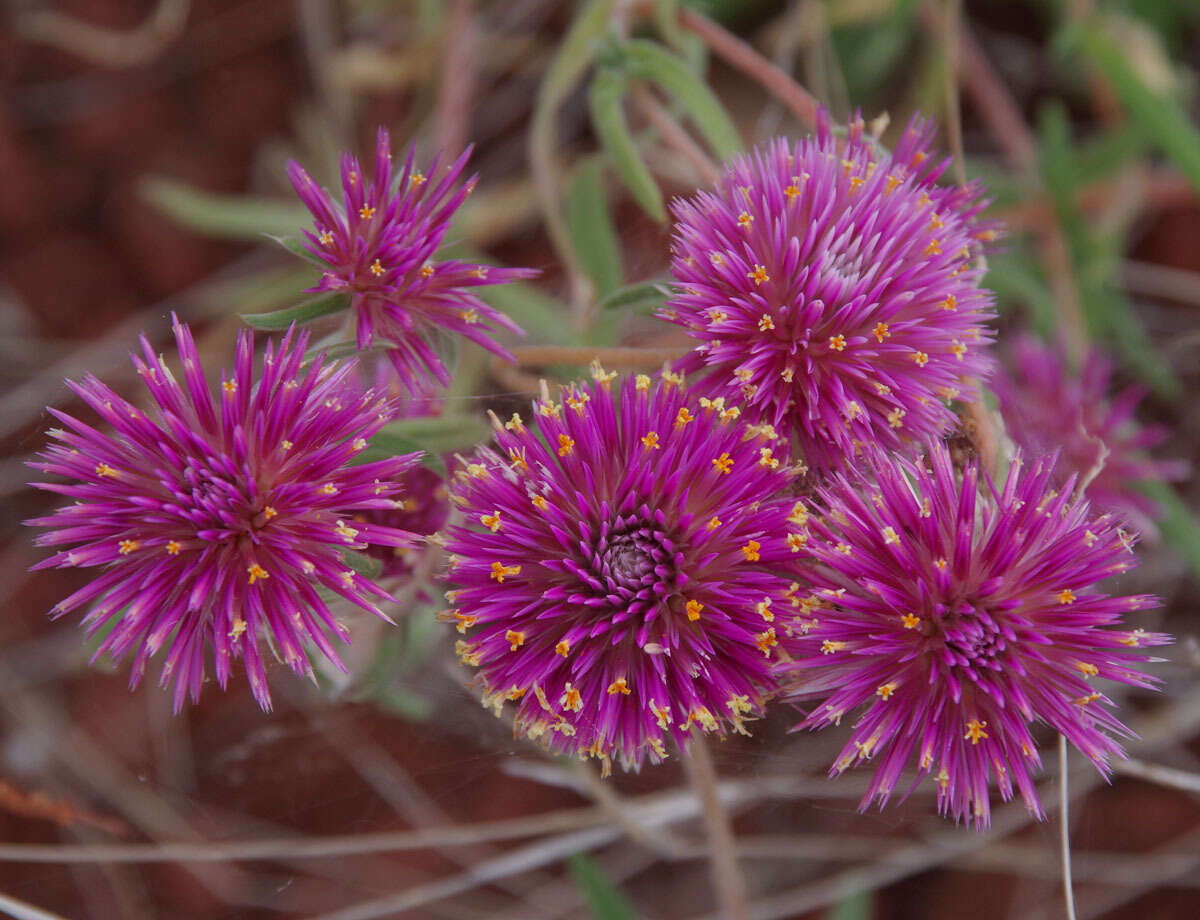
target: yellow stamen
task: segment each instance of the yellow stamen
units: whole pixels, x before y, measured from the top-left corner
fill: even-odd
[[[182,549],[182,544],[174,540],[170,540],[166,546],[166,550],[168,554],[174,556],[179,554]]]
[[[136,540],[127,539],[119,542],[118,546],[120,555],[128,555],[140,548],[140,542]]]
[[[719,474],[729,474],[734,463],[727,452],[721,454],[719,457],[712,460],[712,465]]]
[[[558,437],[558,447],[557,452],[560,457],[564,457],[570,455],[573,451],[575,441],[566,434],[560,434]]]
[[[955,355],[956,359],[961,362],[968,350],[967,346],[958,340],[954,340],[948,351]]]
[[[761,544],[755,540],[750,540],[747,545],[740,547],[747,561],[754,562],[760,561],[760,554]]]
[[[967,732],[964,736],[964,739],[969,740],[974,744],[978,744],[980,740],[986,739],[990,736],[984,730],[988,723],[985,721],[980,721],[976,719],[972,719],[967,724]]]
[[[609,685],[606,692],[610,695],[614,695],[618,694],[627,695],[631,694],[631,689],[628,685],[626,678],[622,677],[617,679]]]
[[[762,284],[770,279],[765,266],[756,264],[751,272],[747,273],[747,277],[755,281],[756,286]]]
[[[887,414],[887,420],[891,428],[900,429],[903,425],[903,419],[906,414],[906,410],[897,407]]]
[[[560,698],[559,703],[565,710],[577,712],[583,708],[582,698],[580,692],[570,683],[565,683],[564,692]]]
[[[570,644],[568,640],[564,639],[557,643],[555,649],[556,653],[563,657],[567,657],[570,649]]]
[[[846,340],[844,336],[839,334],[829,338],[829,347],[835,351],[843,351],[846,346]]]
[[[881,343],[890,336],[889,325],[883,322],[879,322],[874,329],[873,332],[879,343]]]
[[[917,627],[920,622],[920,618],[914,614],[908,613],[901,616],[902,623],[905,629],[912,629]]]
[[[899,685],[893,681],[881,685],[877,688],[876,693],[882,700],[887,701],[893,694]]]
[[[507,630],[505,634],[505,641],[509,643],[510,647],[510,651],[515,651],[524,644],[526,636],[523,632],[512,630]]]
[[[652,431],[640,439],[646,449],[660,449],[659,436],[656,431]]]
[[[493,562],[491,566],[491,572],[490,577],[499,583],[503,583],[505,577],[518,575],[521,570],[521,566],[517,565],[506,566],[499,562]]]
[[[691,413],[687,407],[682,407],[678,412],[675,421],[675,427],[682,427],[694,420],[695,416]]]
[[[722,524],[718,517],[713,516],[706,525],[706,529],[711,530],[715,529]]]
[[[769,331],[774,329],[775,327],[774,321],[770,315],[764,313],[758,322],[758,329],[761,331]]]
[[[1065,589],[1056,596],[1060,605],[1068,605],[1072,603],[1076,600],[1076,597],[1070,589]]]
[[[270,578],[269,573],[260,565],[256,563],[247,568],[249,584],[253,585],[257,580]]]
[[[376,212],[376,208],[365,204],[359,208],[360,217],[363,219],[369,219],[373,217]]]
[[[738,216],[737,220],[738,224],[744,229],[748,229],[754,219],[748,212],[744,211]]]
[[[927,354],[920,351],[916,351],[910,355],[911,359],[920,367],[924,367],[927,363],[929,359]]]
[[[821,647],[821,653],[825,655],[833,654],[846,649],[846,643],[842,641],[832,640],[824,640]]]
[[[771,649],[779,645],[774,627],[769,627],[766,631],[755,636],[756,644],[757,648],[765,654],[763,655],[769,657]]]
[[[935,238],[931,240],[922,253],[927,256],[941,254],[941,248],[940,241]]]
[[[501,517],[500,512],[497,508],[491,515],[481,515],[479,520],[481,524],[494,533],[500,530],[501,524]]]

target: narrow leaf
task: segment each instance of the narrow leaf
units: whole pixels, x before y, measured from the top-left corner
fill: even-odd
[[[433,454],[443,454],[472,448],[488,439],[491,431],[490,426],[480,417],[465,415],[449,415],[445,416],[403,418],[388,424],[373,438],[372,442],[381,435],[400,438],[415,444],[421,449]]]
[[[629,42],[625,49],[629,71],[633,76],[655,83],[681,103],[714,152],[722,160],[730,158],[742,149],[741,139],[734,124],[716,95],[710,90],[701,77],[681,59],[656,43],[638,38]]]
[[[614,167],[641,208],[656,221],[665,222],[666,214],[661,190],[638,153],[623,110],[623,98],[626,88],[626,82],[623,76],[611,70],[601,70],[593,80],[589,92],[589,103],[594,131],[611,159]]]
[[[572,878],[583,895],[589,911],[593,920],[636,920],[637,915],[633,907],[614,883],[596,864],[594,860],[582,853],[577,853],[570,857],[568,864]]]
[[[380,560],[360,552],[348,549],[342,549],[343,562],[352,570],[358,574],[371,579],[377,578],[382,570],[382,564]]]
[[[661,305],[671,294],[666,282],[647,281],[639,283],[616,290],[599,302],[598,307],[602,310],[623,308],[629,306]]]
[[[1200,524],[1195,515],[1173,487],[1160,481],[1146,481],[1138,484],[1138,488],[1149,496],[1160,506],[1161,514],[1158,523],[1165,542],[1175,550],[1187,563],[1194,575],[1200,578]]]
[[[269,238],[296,256],[303,259],[323,271],[329,268],[328,264],[307,248],[303,240],[295,236],[281,236],[269,234],[264,234]]]
[[[1190,181],[1194,188],[1200,193],[1200,133],[1177,100],[1165,93],[1155,91],[1145,83],[1130,64],[1125,50],[1121,49],[1098,24],[1083,28],[1080,34],[1083,45],[1089,56],[1108,78],[1132,117]]]
[[[251,327],[260,330],[280,330],[288,328],[292,323],[302,325],[321,317],[348,309],[350,305],[350,296],[339,292],[331,292],[313,298],[297,305],[272,312],[256,314],[244,314],[240,317]]]
[[[566,201],[566,218],[570,237],[580,265],[591,279],[597,298],[605,298],[620,286],[622,275],[621,255],[619,244],[605,197],[603,164],[597,159],[591,159],[577,169],[568,190]]]
[[[265,234],[290,234],[311,222],[311,216],[304,205],[287,203],[273,198],[220,194],[204,191],[179,181],[162,177],[152,177],[141,181],[139,193],[156,208],[185,227],[206,235],[230,239],[251,240]]]

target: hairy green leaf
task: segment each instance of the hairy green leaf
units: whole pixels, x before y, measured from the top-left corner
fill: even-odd
[[[187,228],[206,235],[230,239],[251,240],[266,234],[288,235],[311,223],[311,215],[302,204],[285,202],[277,199],[251,196],[218,194],[201,190],[180,181],[163,177],[150,177],[140,182],[139,193],[159,210]]]
[[[280,330],[288,328],[292,323],[302,325],[324,316],[348,309],[351,301],[349,295],[338,292],[330,292],[316,297],[294,306],[267,313],[241,315],[242,320],[254,329],[263,330]]]
[[[597,299],[606,297],[621,285],[622,271],[620,246],[605,197],[603,163],[597,159],[591,159],[577,168],[567,193],[566,204],[566,218],[571,240],[580,265],[592,281]]]
[[[589,93],[589,103],[593,128],[617,172],[643,210],[656,221],[665,222],[666,214],[661,189],[640,157],[623,110],[623,99],[627,85],[624,76],[612,70],[601,70],[592,81]]]

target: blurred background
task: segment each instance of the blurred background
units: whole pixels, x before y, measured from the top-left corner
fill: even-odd
[[[454,251],[543,270],[539,281],[485,292],[530,332],[519,368],[464,348],[445,412],[472,432],[484,407],[521,409],[538,374],[571,374],[576,346],[672,346],[638,282],[666,278],[670,229],[662,204],[707,183],[726,138],[710,89],[746,144],[809,130],[788,74],[839,117],[890,115],[893,132],[918,108],[941,122],[940,147],[962,152],[967,175],[983,180],[1007,235],[988,261],[1004,338],[1019,330],[1101,347],[1115,359],[1117,383],[1146,387],[1138,418],[1170,432],[1154,455],[1194,462],[1200,452],[1200,99],[1200,3],[1190,0],[699,0],[695,2],[511,0],[5,0],[0,6],[0,521],[0,893],[68,918],[695,918],[713,911],[703,831],[677,762],[600,782],[592,771],[551,760],[477,705],[420,570],[406,585],[399,629],[356,621],[350,676],[306,686],[274,666],[275,712],[260,714],[242,679],[175,716],[152,678],[131,694],[125,668],[87,664],[94,642],[46,611],[87,580],[85,572],[26,573],[39,557],[21,520],[47,511],[50,497],[28,490],[25,460],[44,445],[45,405],[72,408],[63,380],[90,371],[138,400],[127,355],[140,331],[165,346],[172,309],[199,329],[213,368],[229,361],[239,316],[291,305],[316,276],[263,234],[293,234],[311,221],[285,182],[289,156],[328,183],[341,149],[369,154],[377,124],[426,157],[472,144],[480,184],[449,235]],[[842,739],[787,734],[797,715],[780,707],[748,737],[712,745],[734,820],[755,917],[852,919],[1061,917],[1055,822],[1033,824],[1020,806],[998,808],[991,833],[968,832],[936,817],[930,784],[885,813],[855,811],[866,777],[823,778]],[[1113,919],[1200,917],[1199,485],[1191,478],[1155,486],[1159,532],[1140,544],[1141,567],[1122,578],[1121,591],[1158,593],[1164,608],[1138,624],[1175,633],[1161,692],[1124,698],[1135,761],[1109,785],[1073,758],[1071,826],[1080,917]],[[623,124],[596,118],[595,74],[610,72],[630,36],[654,42],[683,70],[635,72],[615,99]],[[73,845],[40,863],[22,861],[26,844]],[[1052,769],[1042,787],[1048,805],[1058,796]]]

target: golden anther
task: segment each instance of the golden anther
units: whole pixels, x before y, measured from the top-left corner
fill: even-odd
[[[964,736],[964,739],[969,740],[974,744],[978,744],[980,740],[986,739],[990,736],[984,730],[988,723],[985,721],[980,721],[976,719],[972,719],[967,724],[967,732]]]
[[[895,530],[891,526],[887,526],[882,529],[881,534],[883,536],[885,544],[899,544],[899,537]]]
[[[904,629],[914,629],[919,625],[920,621],[919,617],[912,613],[908,613],[901,616],[901,619]]]
[[[118,546],[120,555],[128,555],[140,548],[140,542],[136,540],[127,539],[119,542]]]
[[[640,439],[646,449],[660,449],[658,432],[652,431]]]
[[[935,238],[931,240],[922,253],[927,256],[942,254],[941,253],[941,248],[940,241]]]
[[[774,627],[770,627],[765,631],[756,635],[755,638],[757,648],[769,657],[771,649],[779,645]]]
[[[1060,605],[1068,605],[1072,603],[1076,600],[1076,597],[1070,589],[1065,589],[1056,596]]]
[[[567,657],[570,649],[570,644],[568,640],[564,639],[556,644],[555,649],[556,653],[564,658]]]
[[[334,241],[335,238],[333,233],[328,230],[323,230],[318,237],[319,241],[324,245],[331,245]]]
[[[916,351],[909,356],[919,367],[924,367],[927,363],[929,359],[927,354],[920,351]]]
[[[887,414],[887,420],[891,428],[898,429],[903,426],[903,419],[906,414],[906,410],[900,408],[896,408]]]
[[[896,682],[893,681],[882,684],[877,688],[876,693],[882,700],[886,701],[893,695],[898,686]]]
[[[890,336],[889,325],[883,322],[879,322],[874,329],[873,332],[879,343],[881,343]]]
[[[521,570],[521,566],[517,565],[512,565],[506,566],[499,562],[493,562],[491,566],[491,572],[490,577],[499,583],[503,583],[505,577],[518,575]]]
[[[461,634],[465,634],[468,628],[476,624],[478,619],[476,615],[464,614],[455,610],[453,617],[457,622],[456,629]]]
[[[410,184],[414,187],[418,187],[425,183],[428,179],[419,171],[413,173],[410,178]]]
[[[503,425],[508,430],[522,433],[526,430],[524,424],[519,414],[514,413],[510,420]]]
[[[495,510],[491,515],[481,515],[479,519],[481,524],[494,533],[500,530],[501,524],[501,516],[499,510]]]
[[[712,460],[712,465],[719,474],[729,474],[733,466],[733,462],[728,453],[724,452],[719,457]]]
[[[770,280],[765,266],[756,264],[751,272],[747,273],[747,277],[755,281],[756,286]]]
[[[577,712],[581,710],[583,706],[581,694],[570,682],[565,684],[564,691],[558,702],[565,710]]]
[[[715,529],[722,524],[718,517],[713,516],[706,525],[706,529],[711,530]]]
[[[557,452],[560,457],[564,457],[570,455],[573,451],[575,441],[566,434],[559,434],[558,439],[558,445]]]
[[[752,215],[745,211],[744,211],[739,214],[737,220],[738,224],[744,229],[748,229],[754,219]]]
[[[773,330],[775,327],[775,323],[770,315],[764,313],[758,322],[758,329],[763,332]]]
[[[547,501],[544,496],[540,495],[534,495],[531,500],[533,505],[541,511],[545,511],[549,506]]]
[[[967,346],[958,340],[954,340],[948,351],[955,355],[956,359],[961,362],[968,350]]]
[[[434,267],[431,263],[427,263],[422,266],[419,273],[422,278],[425,279],[431,278],[435,271]]]
[[[224,393],[231,395],[237,392],[237,383],[233,380],[226,380],[228,381],[223,381],[221,385]]]
[[[957,307],[957,299],[955,295],[949,294],[942,302],[943,309],[947,311],[956,311]]]
[[[750,562],[755,562],[760,561],[760,554],[761,544],[755,540],[751,540],[744,546],[740,548],[746,560]]]
[[[247,623],[240,617],[236,617],[233,622],[230,630],[227,635],[236,641],[240,638],[247,628]]]
[[[685,605],[685,611],[689,621],[696,621],[700,618],[700,614],[705,605],[699,601],[693,600],[688,600]]]
[[[846,642],[834,640],[823,640],[821,647],[821,653],[824,655],[829,655],[844,650],[847,646]]]
[[[846,346],[846,339],[841,333],[830,338],[828,343],[830,348],[835,351],[843,351]]]
[[[606,692],[610,695],[614,695],[618,694],[627,695],[631,694],[631,689],[628,685],[626,678],[621,677],[611,683],[608,687]]]
[[[373,217],[376,212],[376,208],[365,204],[359,208],[360,217],[363,219],[369,219]]]
[[[479,314],[473,307],[459,311],[459,316],[462,321],[469,325],[474,325],[479,323]]]
[[[786,539],[786,543],[793,553],[798,552],[806,547],[808,540],[807,534],[797,533],[789,533]]]
[[[526,636],[523,632],[512,630],[507,630],[505,634],[505,641],[509,643],[510,651],[515,651],[524,644]]]
[[[942,571],[946,570],[948,566],[948,561],[944,557],[940,557],[934,561],[934,566],[938,569]]]
[[[678,412],[675,421],[675,427],[682,427],[694,420],[695,416],[690,411],[687,407],[682,407]]]
[[[168,554],[174,556],[179,554],[182,549],[182,544],[175,540],[171,540],[166,545],[166,550]]]
[[[247,568],[249,584],[253,585],[257,580],[270,578],[269,574],[260,564],[256,563]]]
[[[1075,667],[1085,675],[1091,677],[1098,675],[1099,671],[1096,665],[1086,662],[1079,661],[1081,662],[1076,662]]]
[[[765,447],[759,449],[760,457],[758,463],[761,466],[772,469],[777,469],[781,462],[773,456],[773,449]]]

